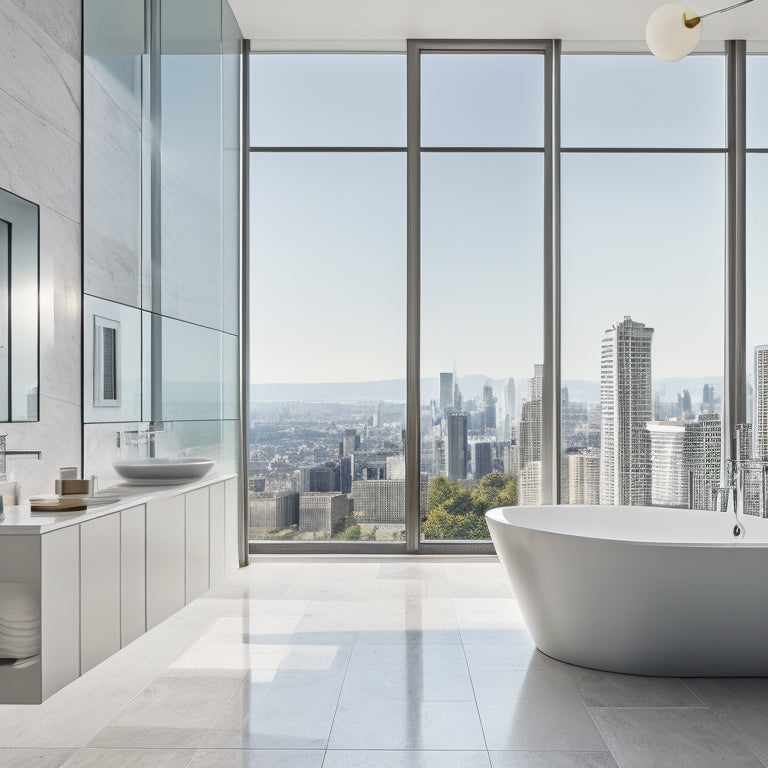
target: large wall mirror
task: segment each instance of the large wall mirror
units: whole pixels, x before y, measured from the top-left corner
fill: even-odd
[[[38,421],[39,417],[38,371],[39,366],[39,209],[37,205],[0,188],[0,422]]]

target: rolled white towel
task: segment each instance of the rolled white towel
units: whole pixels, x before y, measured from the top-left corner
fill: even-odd
[[[40,653],[40,646],[38,642],[37,644],[22,645],[18,646],[14,645],[8,645],[0,644],[0,658],[9,659],[18,659],[31,657]]]
[[[0,619],[6,626],[13,625],[17,622],[23,622],[40,621],[40,583],[22,583],[0,582]]]
[[[21,622],[17,624],[8,624],[0,623],[0,633],[4,631],[16,632],[19,631],[40,631],[41,625],[39,621],[36,622]]]
[[[0,642],[4,639],[18,639],[22,640],[27,638],[40,636],[40,628],[22,629],[8,629],[0,628]]]

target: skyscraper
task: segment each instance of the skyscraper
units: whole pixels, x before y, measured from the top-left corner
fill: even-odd
[[[453,407],[454,397],[454,374],[451,372],[440,372],[440,400],[439,404],[441,416],[445,414],[446,410]]]
[[[493,471],[493,464],[492,445],[488,442],[478,442],[471,445],[473,471],[475,480],[479,480]]]
[[[446,454],[447,474],[450,479],[466,479],[467,475],[466,461],[467,447],[467,413],[451,411],[447,414],[446,419],[447,424],[446,435]]]
[[[515,383],[513,378],[509,378],[504,388],[504,397],[505,413],[504,424],[505,430],[504,439],[512,439],[514,429],[513,425],[515,420],[516,396],[516,392]]]
[[[527,506],[541,505],[542,501],[541,488],[541,461],[529,462],[521,471],[520,476],[519,504]]]
[[[754,408],[754,439],[755,443],[754,458],[760,460],[768,459],[768,345],[755,346],[754,359],[754,392],[753,396]]]
[[[522,416],[518,431],[518,442],[520,449],[520,459],[521,467],[525,467],[528,463],[541,460],[541,400],[528,400],[522,404]]]
[[[651,465],[651,504],[660,506],[683,507],[688,506],[688,474],[683,459],[687,423],[680,421],[647,422],[647,428],[650,435]]]
[[[651,472],[650,437],[645,424],[652,419],[651,360],[651,346],[654,329],[625,316],[624,320],[616,323],[607,330],[602,342],[601,373],[601,468],[600,499],[602,504],[649,504],[651,499]]]
[[[483,388],[484,429],[485,431],[490,430],[495,430],[496,426],[496,407],[497,399],[494,395],[492,385],[486,384]]]
[[[355,428],[346,428],[344,431],[342,441],[342,456],[350,456],[357,450],[359,450],[360,444],[360,438]]]
[[[713,490],[720,486],[721,460],[721,445],[722,425],[719,415],[715,413],[701,414],[696,422],[687,422],[683,456],[683,464],[687,477],[691,477],[693,497],[690,505],[696,509],[713,509]]]
[[[529,381],[529,400],[537,400],[541,401],[542,397],[543,383],[543,364],[534,364],[534,376]]]
[[[585,449],[576,454],[568,455],[568,504],[599,504],[600,473],[600,455],[597,449]]]

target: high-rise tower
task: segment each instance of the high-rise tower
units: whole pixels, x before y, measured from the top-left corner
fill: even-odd
[[[651,462],[650,439],[645,423],[652,420],[651,357],[651,346],[654,329],[625,316],[624,320],[616,323],[608,329],[602,342],[601,375],[601,468],[600,499],[602,504],[649,504],[651,500]]]
[[[467,414],[463,412],[450,411],[446,417],[447,426],[446,433],[446,456],[447,474],[450,479],[467,479]]]
[[[753,395],[754,411],[754,458],[761,460],[768,459],[768,345],[755,346],[754,359],[754,391]]]
[[[451,372],[440,372],[440,399],[439,404],[441,416],[445,414],[446,410],[453,407],[454,397],[454,374]]]

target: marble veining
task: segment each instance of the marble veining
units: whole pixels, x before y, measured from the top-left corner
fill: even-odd
[[[0,90],[0,112],[4,119],[0,122],[0,185],[25,198],[47,206],[76,222],[80,222],[80,142],[42,118],[5,91]]]
[[[0,8],[0,26],[3,30],[3,44],[0,48],[0,69],[3,73],[2,88],[10,95],[50,124],[55,126],[76,141],[80,138],[79,120],[81,95],[80,82],[80,68],[78,59],[62,49],[31,17],[15,4],[4,3]]]
[[[11,0],[14,4],[24,11],[55,43],[59,45],[78,61],[80,56],[81,28],[81,4],[71,2],[71,0],[47,0],[43,2],[36,0]]]

